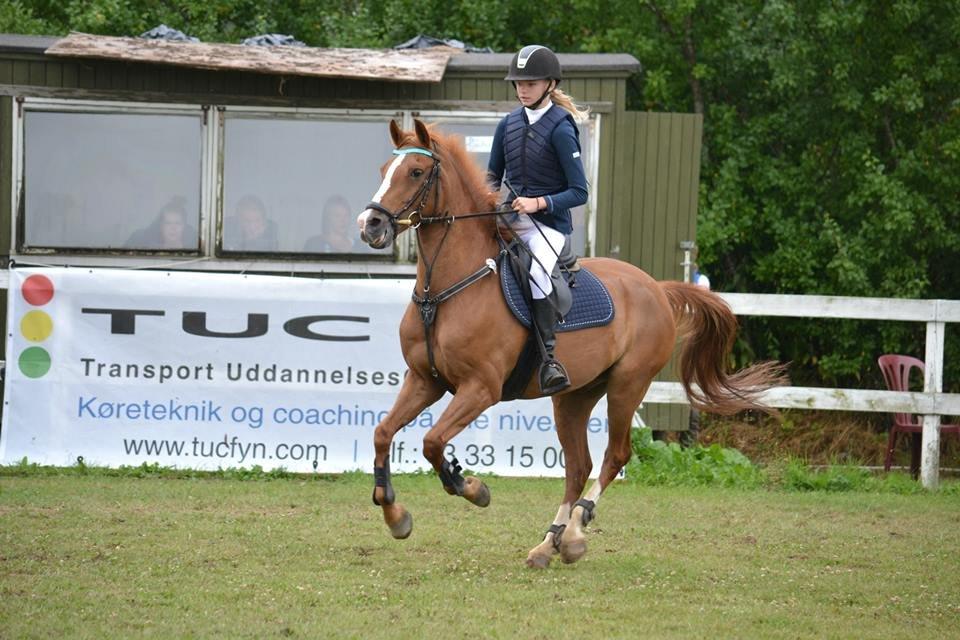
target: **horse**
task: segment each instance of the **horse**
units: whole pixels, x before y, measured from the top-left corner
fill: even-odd
[[[382,183],[370,202],[357,218],[361,239],[374,249],[390,246],[399,234],[414,228],[419,248],[413,297],[399,324],[400,345],[408,370],[392,408],[374,430],[374,503],[382,508],[383,518],[393,537],[401,540],[412,534],[412,515],[398,502],[390,479],[389,454],[394,435],[448,391],[454,395],[447,408],[423,438],[422,453],[438,475],[445,491],[483,508],[490,503],[490,490],[477,476],[463,476],[458,463],[445,459],[444,447],[487,408],[500,401],[503,387],[529,335],[509,311],[496,277],[487,277],[499,252],[495,194],[483,171],[466,152],[462,140],[415,119],[413,131],[404,131],[393,120],[388,127],[395,151],[381,168]],[[609,325],[557,334],[556,357],[566,366],[571,385],[552,397],[557,435],[565,457],[565,491],[559,508],[543,539],[529,551],[526,562],[529,567],[546,568],[557,553],[566,564],[579,560],[587,551],[585,527],[593,517],[601,495],[631,458],[631,421],[655,375],[669,362],[679,333],[684,338],[679,357],[682,384],[693,408],[726,415],[752,409],[776,413],[758,400],[763,391],[782,382],[782,367],[775,363],[759,363],[733,373],[725,367],[737,330],[737,319],[720,296],[690,283],[656,280],[632,264],[608,258],[585,258],[580,262],[605,284],[617,311]],[[599,474],[587,492],[583,492],[592,470],[586,428],[592,409],[605,393],[608,405],[609,438]],[[535,371],[519,396],[525,400],[541,396]]]

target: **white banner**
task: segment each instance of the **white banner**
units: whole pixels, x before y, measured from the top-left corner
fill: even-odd
[[[80,458],[88,465],[116,466],[149,463],[197,469],[262,466],[300,472],[335,472],[372,469],[374,427],[392,405],[406,370],[399,348],[398,326],[413,287],[412,280],[344,280],[181,272],[49,268],[14,270],[10,272],[5,403],[0,441],[0,461],[8,465],[24,459],[41,464],[72,465]],[[564,459],[556,436],[550,399],[502,403],[487,410],[447,447],[467,470],[517,476],[563,476]],[[449,394],[398,433],[392,449],[391,468],[399,472],[429,469],[420,452],[422,439],[450,401]],[[606,404],[601,402],[587,426],[596,474],[606,445]]]

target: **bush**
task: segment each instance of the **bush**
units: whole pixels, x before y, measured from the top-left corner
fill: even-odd
[[[851,491],[908,494],[920,494],[926,492],[921,484],[904,473],[878,474],[855,464],[834,464],[821,468],[813,468],[796,458],[778,462],[762,467],[754,464],[738,450],[714,444],[709,446],[695,446],[685,449],[676,444],[653,440],[651,429],[643,428],[633,430],[632,441],[634,457],[626,469],[627,480],[650,486],[715,486],[744,489],[764,487],[774,490],[802,491],[845,492]],[[938,493],[960,496],[960,481],[947,480],[942,482]]]
[[[921,484],[905,473],[875,474],[864,468],[846,464],[842,465],[834,465],[821,469],[810,468],[800,460],[791,460],[786,463],[777,485],[783,489],[793,491],[818,491],[835,492],[846,491],[879,492],[903,494],[916,494],[926,492]],[[952,495],[960,494],[960,484],[954,481],[948,481],[941,484],[940,492]]]
[[[715,486],[753,488],[763,485],[763,474],[744,455],[735,449],[712,445],[707,447],[695,446],[684,449],[675,443],[667,443],[653,440],[651,430],[645,428],[632,431],[634,459],[628,464],[626,472],[629,479],[646,485],[693,486]]]

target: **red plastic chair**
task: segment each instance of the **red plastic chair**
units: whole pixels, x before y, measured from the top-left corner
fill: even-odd
[[[910,471],[915,478],[919,475],[921,448],[922,418],[913,414],[901,413],[893,413],[893,425],[890,428],[884,466],[885,471],[890,471],[898,433],[911,433],[912,443]],[[889,354],[878,357],[878,362],[888,389],[894,391],[910,391],[910,373],[914,368],[919,369],[922,381],[925,367],[924,362],[912,356]],[[960,435],[960,424],[940,424],[941,435],[950,433]]]

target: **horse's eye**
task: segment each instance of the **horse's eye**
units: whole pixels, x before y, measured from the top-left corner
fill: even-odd
[[[414,168],[411,172],[411,176],[415,178],[418,178],[423,175],[424,171],[422,169],[418,168]]]

